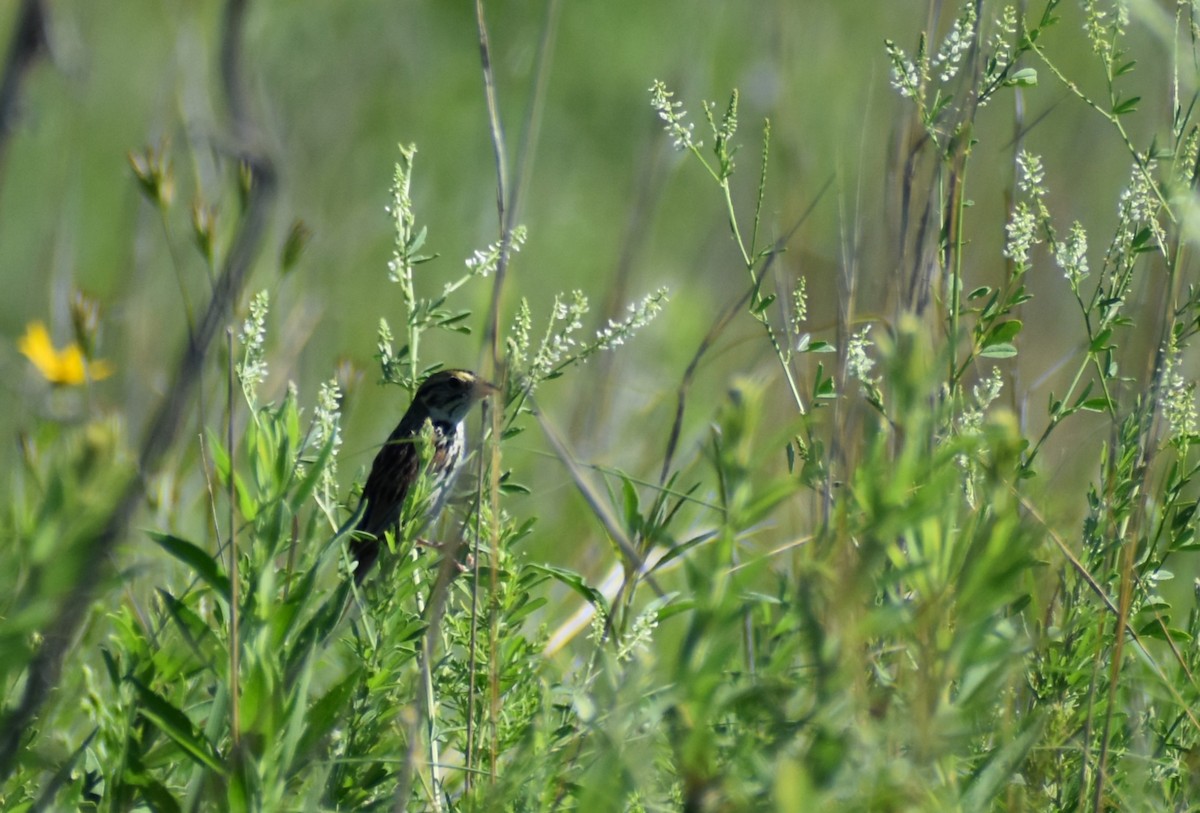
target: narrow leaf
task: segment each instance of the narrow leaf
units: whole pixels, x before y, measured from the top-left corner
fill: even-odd
[[[152,722],[167,736],[175,742],[191,757],[201,765],[218,774],[224,776],[224,769],[212,745],[208,742],[186,714],[155,692],[135,679],[130,678],[130,682],[136,687],[142,704],[141,714]]]
[[[228,578],[221,570],[220,566],[211,554],[187,540],[168,534],[150,531],[149,536],[169,554],[186,565],[199,577],[228,602],[230,594],[230,584]]]
[[[529,568],[545,573],[576,592],[594,606],[600,608],[607,614],[609,610],[607,599],[596,589],[587,584],[581,575],[572,571],[549,565],[530,563]]]
[[[1141,99],[1139,96],[1134,96],[1116,105],[1113,109],[1112,113],[1116,116],[1124,115],[1135,111]]]

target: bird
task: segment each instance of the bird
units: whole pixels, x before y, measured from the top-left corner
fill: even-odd
[[[429,507],[421,522],[432,522],[444,506],[465,456],[465,420],[472,406],[498,389],[468,370],[450,369],[433,373],[419,387],[408,409],[376,456],[363,489],[357,513],[361,514],[350,544],[350,553],[355,563],[354,580],[359,585],[377,562],[385,533],[396,528],[400,521],[404,504],[419,476],[421,434],[426,423],[430,424],[431,444],[425,472],[429,489]]]

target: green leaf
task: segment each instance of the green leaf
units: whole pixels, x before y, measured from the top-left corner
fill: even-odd
[[[993,358],[1009,358],[1017,355],[1017,349],[1012,344],[1002,343],[989,346],[980,351],[979,355],[982,357]]]
[[[759,302],[754,305],[752,312],[756,315],[762,315],[765,311],[775,300],[776,296],[772,294],[762,298]]]
[[[116,660],[107,647],[101,647],[100,649],[110,681],[115,686],[120,683],[120,677],[119,668]]]
[[[335,685],[324,695],[312,703],[306,714],[307,724],[297,747],[297,754],[302,758],[323,741],[334,728],[350,710],[350,704],[361,679],[360,670],[353,670],[339,683]]]
[[[812,353],[829,353],[836,352],[836,347],[828,342],[822,341],[816,341],[809,344],[805,352]]]
[[[147,802],[150,802],[153,810],[160,811],[164,813],[176,813],[182,809],[179,803],[162,783],[145,774],[135,777],[128,772],[124,778],[129,784],[137,787]]]
[[[157,592],[163,602],[165,609],[186,642],[199,660],[207,663],[211,656],[200,649],[201,643],[213,643],[216,639],[211,627],[183,602],[176,598],[167,590],[159,588]]]
[[[409,623],[398,629],[394,634],[392,641],[394,643],[404,643],[417,640],[423,635],[428,628],[428,624],[420,619]]]
[[[637,535],[642,525],[640,510],[639,496],[635,486],[628,477],[621,475],[621,479],[625,527],[631,537]]]
[[[658,619],[660,623],[673,616],[693,610],[696,605],[695,599],[680,599],[667,604],[658,610]],[[665,598],[673,598],[679,594],[673,593]]]
[[[1021,285],[1016,288],[1008,298],[1005,303],[1005,313],[1016,307],[1034,298],[1027,290],[1025,286]]]
[[[1163,641],[1172,640],[1181,643],[1188,643],[1192,637],[1182,629],[1168,627],[1164,628],[1164,623],[1156,618],[1144,623],[1138,630],[1139,636]]]
[[[1086,400],[1076,405],[1077,409],[1086,411],[1104,413],[1110,411],[1111,405],[1107,398],[1100,397]]]
[[[1108,342],[1114,331],[1110,328],[1106,328],[1094,337],[1089,346],[1089,352],[1096,353],[1108,349]]]
[[[773,508],[792,494],[799,487],[799,483],[790,478],[781,478],[755,490],[755,497],[745,506],[742,518],[747,526],[756,524],[767,516]]]
[[[1136,66],[1137,62],[1136,60],[1132,60],[1117,68],[1113,73],[1114,78],[1121,76],[1131,71]]]
[[[606,598],[598,590],[588,585],[581,575],[569,570],[549,565],[532,563],[528,566],[533,570],[542,572],[563,584],[576,592],[594,606],[602,610],[606,614],[610,611]]]
[[[150,531],[149,535],[161,547],[172,556],[189,567],[196,575],[228,602],[230,595],[230,585],[228,577],[222,572],[219,564],[207,551],[184,539],[168,534]]]
[[[222,485],[227,484],[230,476],[230,459],[220,437],[213,431],[209,430],[208,435],[207,449],[212,458],[215,470]],[[251,498],[241,477],[233,473],[236,498],[239,512],[248,520],[253,520],[257,513],[257,502]],[[250,422],[247,432],[253,432],[254,423]]]
[[[1140,95],[1128,99],[1118,104],[1113,108],[1112,113],[1115,116],[1121,116],[1135,111],[1141,99]]]
[[[1003,743],[993,750],[977,773],[966,783],[965,792],[961,799],[961,810],[980,810],[991,809],[1005,788],[1009,787],[1027,755],[1037,743],[1045,726],[1045,717],[1037,714],[1016,737]]]
[[[221,776],[225,776],[225,771],[213,747],[183,711],[174,706],[161,696],[135,679],[130,677],[130,682],[136,687],[142,704],[140,713],[154,724],[167,736],[177,744],[196,762]]]
[[[447,315],[439,319],[437,323],[439,327],[449,327],[454,325],[467,319],[472,315],[470,311],[464,310],[452,315]]]
[[[288,502],[293,513],[298,513],[303,504],[307,502],[319,483],[323,472],[332,453],[333,443],[333,437],[325,442],[315,461],[308,461],[307,469],[304,476],[296,486]]]
[[[698,535],[682,543],[673,546],[655,563],[651,569],[652,573],[664,567],[672,561],[692,549],[698,545],[715,538],[716,534],[713,530]]]
[[[1147,246],[1152,236],[1152,230],[1148,227],[1144,227],[1135,235],[1131,241],[1131,248],[1136,251],[1149,250]],[[1121,301],[1118,297],[1113,299],[1104,300],[1105,304],[1117,303]]]
[[[1009,76],[1005,83],[1007,86],[1030,87],[1035,87],[1038,83],[1038,77],[1036,69],[1032,68],[1025,68],[1015,72]],[[1031,33],[1031,39],[1036,38],[1036,33]]]
[[[832,377],[823,377],[823,364],[818,364],[813,388],[814,398],[819,399],[832,399],[837,397],[835,385]]]
[[[544,597],[540,597],[522,603],[521,605],[509,611],[506,621],[507,624],[514,625],[530,614],[548,603],[548,599]]]
[[[415,254],[425,243],[427,236],[427,226],[422,226],[418,233],[411,238],[406,247],[407,251],[411,254]]]
[[[981,344],[985,349],[995,345],[1011,343],[1014,338],[1019,334],[1023,326],[1021,320],[1009,320],[993,325],[987,332]]]
[[[288,657],[286,672],[292,673],[301,666],[311,647],[328,637],[336,626],[341,617],[351,590],[351,582],[347,579],[342,581],[338,587],[312,615],[300,629],[296,635]],[[299,601],[303,601],[313,593],[318,568],[309,568],[291,593]]]

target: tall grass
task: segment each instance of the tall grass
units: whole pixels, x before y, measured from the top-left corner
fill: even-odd
[[[674,423],[661,435],[624,425],[619,442],[646,453],[646,470],[633,474],[582,461],[538,399],[550,387],[588,386],[584,362],[635,347],[650,320],[686,320],[658,289],[593,334],[584,329],[588,292],[561,291],[547,315],[505,289],[505,272],[531,234],[514,225],[519,193],[501,173],[498,239],[437,284],[422,275],[439,264],[412,199],[422,180],[416,149],[402,148],[390,195],[396,253],[378,279],[400,293],[402,322],[378,313],[379,380],[409,394],[438,363],[424,353],[430,335],[483,329],[486,371],[502,388],[472,429],[470,474],[431,547],[406,520],[362,590],[348,578],[345,544],[358,494],[338,468],[343,380],[265,400],[278,317],[266,292],[253,297],[224,354],[200,346],[241,282],[217,288],[203,318],[180,317],[190,337],[180,374],[204,383],[168,397],[228,404],[192,443],[178,429],[180,405],[135,455],[116,422],[97,415],[75,426],[46,419],[27,429],[3,518],[6,569],[0,663],[10,750],[1,755],[4,810],[1193,810],[1197,787],[1200,593],[1170,584],[1195,572],[1198,432],[1188,348],[1200,328],[1200,295],[1189,250],[1199,164],[1192,6],[1131,18],[1124,4],[1083,3],[1083,31],[1065,27],[1052,0],[1023,12],[969,2],[911,45],[883,47],[905,114],[894,168],[896,248],[890,311],[868,320],[842,301],[832,328],[813,324],[804,277],[787,276],[787,239],[766,238],[773,135],[768,124],[746,136],[736,91],[725,104],[687,105],[656,80],[649,100],[690,171],[712,179],[712,199],[694,206],[723,212],[744,273],[739,292],[671,384]],[[1131,166],[1111,233],[1058,216],[1049,191],[1069,181],[1016,138],[1004,223],[972,216],[982,144],[997,137],[976,127],[981,109],[1051,83],[1088,108]],[[581,500],[576,536],[607,539],[611,581],[540,562],[523,548],[554,496],[531,493],[505,455],[518,437],[551,450],[542,459]],[[206,264],[246,262],[270,162],[244,153],[226,157],[230,185],[242,194],[241,231],[222,236],[198,208],[183,214],[168,194],[170,164],[149,152],[132,161],[142,189],[167,224],[188,217]],[[1061,318],[1074,332],[1062,389],[1036,404],[1013,369],[1025,349],[1032,273],[1057,274],[1072,306]],[[734,377],[714,400],[697,397],[694,380],[735,323],[751,325],[772,372]],[[1140,23],[1168,33],[1177,56],[1158,106],[1123,89],[1138,69],[1126,37]],[[1092,476],[1074,492],[1043,470],[1045,448],[1068,426],[1086,419],[1099,438],[1078,450]],[[1055,60],[1056,37],[1087,37],[1100,83],[1073,76]],[[204,496],[202,523],[153,498],[162,470]],[[1126,123],[1155,105],[1170,112],[1151,140],[1139,144]],[[499,166],[509,167],[494,90],[488,77],[492,130]],[[291,230],[281,273],[302,261],[304,228]],[[230,79],[229,103],[249,144],[253,126]],[[91,311],[81,301],[76,340],[87,358]],[[155,543],[152,554],[114,547],[114,536]],[[848,257],[839,288],[856,291],[858,266]],[[1003,251],[989,254],[986,232],[1004,233]],[[470,310],[471,295],[486,291],[486,316]],[[61,670],[38,667],[62,645]],[[1062,522],[1082,505],[1083,523]]]

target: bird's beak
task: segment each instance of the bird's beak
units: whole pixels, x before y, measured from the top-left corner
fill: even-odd
[[[493,384],[482,379],[477,379],[474,383],[472,389],[472,398],[476,400],[480,400],[499,391],[499,388]]]

